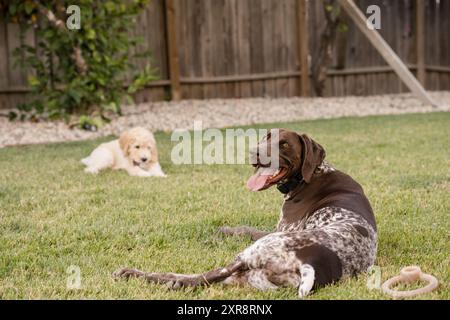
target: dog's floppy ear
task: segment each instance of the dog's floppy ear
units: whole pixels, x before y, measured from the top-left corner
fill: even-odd
[[[302,158],[301,173],[303,178],[306,183],[309,183],[312,176],[316,167],[320,165],[324,159],[326,155],[324,148],[305,134],[299,134],[299,138],[302,145]]]
[[[133,138],[131,134],[127,131],[120,135],[119,142],[120,147],[126,156],[127,154],[128,156],[130,146],[133,142]]]

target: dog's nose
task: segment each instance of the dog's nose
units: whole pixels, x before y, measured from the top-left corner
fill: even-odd
[[[145,157],[141,158],[142,163],[143,162],[145,162],[149,159]]]

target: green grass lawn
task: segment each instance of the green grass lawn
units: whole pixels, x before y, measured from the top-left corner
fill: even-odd
[[[292,288],[263,292],[247,287],[228,287],[218,284],[211,287],[174,291],[136,279],[116,282],[109,275],[119,267],[130,266],[149,271],[167,271],[187,273],[197,273],[226,264],[241,250],[251,243],[248,238],[226,238],[216,231],[220,225],[250,225],[270,231],[276,225],[283,196],[274,189],[254,194],[246,190],[245,183],[253,169],[247,165],[173,165],[170,161],[171,142],[169,133],[157,133],[161,164],[168,175],[167,179],[130,177],[125,172],[109,171],[96,176],[86,175],[79,160],[90,152],[101,140],[69,143],[0,148],[0,298],[63,299],[93,298],[162,299],[297,299],[296,290]],[[404,265],[420,265],[425,272],[435,275],[441,281],[438,290],[420,298],[435,299],[450,299],[450,259],[450,113],[336,119],[265,125],[260,127],[282,127],[308,133],[327,149],[327,159],[339,169],[350,174],[363,186],[376,214],[379,232],[379,247],[376,265],[380,267],[383,281],[397,274]],[[367,289],[367,273],[318,290],[308,299],[386,299],[380,291]],[[79,290],[66,289],[67,269],[70,265],[80,266],[82,286]]]

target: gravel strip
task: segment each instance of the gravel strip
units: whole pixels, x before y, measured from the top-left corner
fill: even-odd
[[[361,97],[307,98],[273,98],[225,99],[199,100],[186,100],[179,102],[155,102],[123,107],[123,116],[117,118],[96,132],[90,132],[78,129],[71,129],[62,121],[34,123],[30,122],[10,122],[4,117],[0,117],[0,147],[17,145],[82,140],[95,138],[112,134],[116,135],[128,128],[135,126],[142,126],[154,131],[171,131],[175,129],[192,129],[194,120],[203,120],[203,128],[221,128],[230,126],[245,125],[260,123],[282,122],[326,118],[388,114],[421,113],[440,111],[450,111],[450,91],[430,92],[432,98],[437,102],[438,107],[425,106],[411,94],[398,94]]]

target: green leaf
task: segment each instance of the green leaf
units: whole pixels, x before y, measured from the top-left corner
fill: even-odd
[[[75,100],[76,104],[79,104],[81,101],[81,97],[80,93],[75,90],[71,89],[68,92],[69,96],[74,100]]]
[[[126,94],[125,97],[125,101],[129,104],[133,104],[134,102],[134,100],[132,96],[128,94]]]
[[[15,120],[17,117],[18,116],[16,112],[12,111],[11,110],[8,114],[8,119],[11,121]]]
[[[111,1],[107,1],[105,4],[105,7],[108,12],[114,12],[116,8],[116,4],[115,3]]]
[[[348,25],[346,23],[342,23],[342,22],[338,24],[338,32],[344,33],[348,31]]]
[[[25,1],[24,7],[26,14],[30,15],[33,12],[34,8],[33,2],[29,1]]]
[[[54,36],[55,35],[55,31],[52,29],[46,29],[43,34],[45,38],[50,38]]]
[[[9,13],[12,17],[13,16],[15,15],[17,11],[17,7],[15,3],[11,3],[9,6]]]
[[[39,86],[40,84],[40,80],[35,76],[30,75],[29,77],[28,75],[28,84],[33,87]]]
[[[92,40],[96,38],[96,33],[94,29],[89,29],[87,30],[86,31],[86,38]]]

